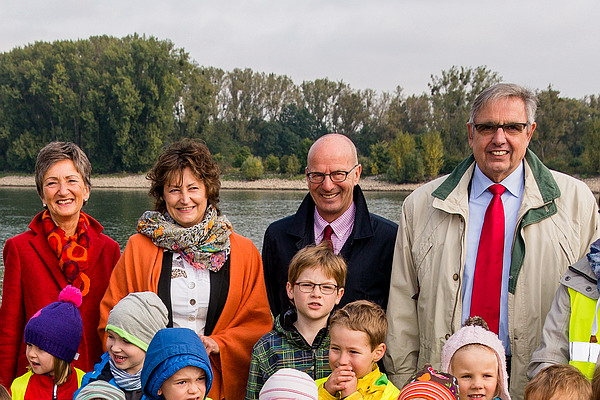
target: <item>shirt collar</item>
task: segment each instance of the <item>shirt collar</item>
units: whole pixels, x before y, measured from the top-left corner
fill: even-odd
[[[349,208],[335,220],[330,223],[323,219],[315,206],[314,213],[314,224],[317,232],[322,232],[327,225],[331,225],[332,229],[336,236],[341,237],[345,235],[347,231],[353,227],[353,223],[355,216],[356,207],[353,201]]]
[[[508,176],[500,182],[507,190],[512,195],[515,197],[520,197],[523,191],[524,181],[524,164],[522,160],[518,167]],[[477,198],[483,194],[487,189],[487,188],[495,183],[484,174],[476,164],[471,184],[471,191],[473,198]]]

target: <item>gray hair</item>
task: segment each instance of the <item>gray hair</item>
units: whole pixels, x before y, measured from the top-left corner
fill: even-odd
[[[524,87],[515,84],[507,83],[500,83],[489,87],[481,92],[474,101],[471,109],[469,121],[470,124],[474,123],[475,118],[478,112],[486,105],[490,102],[501,98],[514,97],[520,98],[524,102],[527,118],[527,122],[531,125],[535,120],[538,102],[537,96],[530,90]]]
[[[37,156],[35,167],[35,181],[37,190],[40,197],[43,195],[43,180],[46,173],[56,162],[64,160],[71,160],[77,170],[81,175],[87,188],[91,189],[91,181],[90,179],[92,168],[91,164],[87,156],[79,146],[71,142],[51,142],[41,149]]]

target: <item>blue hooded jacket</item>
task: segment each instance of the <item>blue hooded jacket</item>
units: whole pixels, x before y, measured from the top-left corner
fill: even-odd
[[[210,391],[213,379],[213,375],[208,356],[201,340],[195,332],[187,328],[166,328],[158,331],[150,343],[147,351],[141,376],[143,392],[151,400],[162,400],[162,396],[158,395],[158,391],[164,382],[180,369],[189,366],[197,366],[206,372],[206,394]]]

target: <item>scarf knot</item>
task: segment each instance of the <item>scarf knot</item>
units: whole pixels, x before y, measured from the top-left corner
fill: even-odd
[[[163,214],[155,211],[145,211],[138,221],[137,231],[151,239],[156,246],[179,253],[189,264],[198,269],[207,269],[216,273],[224,265],[230,254],[230,236],[233,230],[230,222],[226,217],[218,214],[214,206],[209,205],[201,222],[191,227],[186,228],[181,226],[167,213]]]

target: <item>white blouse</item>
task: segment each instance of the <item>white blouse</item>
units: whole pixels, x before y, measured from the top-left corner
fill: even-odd
[[[203,270],[192,267],[179,253],[174,253],[172,262],[171,285],[171,300],[173,316],[173,326],[188,328],[193,330],[200,335],[204,335],[210,296],[210,272],[207,268]]]

